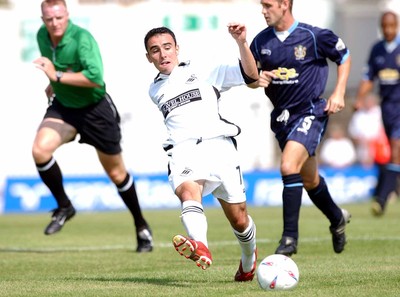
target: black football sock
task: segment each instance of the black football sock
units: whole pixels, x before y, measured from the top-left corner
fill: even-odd
[[[307,191],[308,194],[311,200],[324,215],[328,218],[331,223],[331,226],[338,226],[340,222],[343,215],[341,210],[336,204],[333,200],[330,194],[327,186],[323,177],[320,175],[320,181],[319,185],[315,188],[311,190]]]
[[[142,214],[137,195],[134,181],[130,174],[128,173],[125,179],[121,184],[117,185],[118,192],[124,203],[131,213],[134,219],[135,227],[136,225],[137,230],[143,229],[144,227],[148,227],[147,223],[144,218]]]
[[[59,208],[65,208],[71,206],[71,202],[66,194],[63,184],[63,179],[61,171],[55,159],[52,157],[48,162],[40,164],[36,164],[36,167],[41,178],[44,184],[47,186],[54,197],[55,198]]]
[[[303,183],[302,179],[300,174],[292,174],[290,175],[282,176],[283,184],[283,197],[282,195],[283,203],[283,217],[284,227],[282,235],[291,237],[297,240],[298,238],[298,224],[302,199]]]

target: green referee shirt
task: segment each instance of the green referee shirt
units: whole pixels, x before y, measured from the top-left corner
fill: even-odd
[[[66,107],[73,108],[82,108],[100,101],[104,96],[106,91],[103,79],[103,64],[98,44],[90,32],[74,24],[69,20],[67,28],[61,41],[55,48],[53,47],[46,27],[42,25],[37,34],[37,41],[41,55],[46,57],[52,61],[55,66],[56,70],[67,72],[82,72],[85,77],[100,86],[96,88],[80,87],[50,81],[58,101]]]

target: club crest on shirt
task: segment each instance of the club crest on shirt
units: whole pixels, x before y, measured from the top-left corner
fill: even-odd
[[[294,48],[294,54],[296,58],[296,60],[304,60],[305,56],[306,56],[307,48],[302,45],[299,45]]]

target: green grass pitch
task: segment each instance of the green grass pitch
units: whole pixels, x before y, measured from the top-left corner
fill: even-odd
[[[213,256],[213,265],[207,271],[202,271],[193,262],[182,257],[172,248],[171,239],[175,234],[184,233],[179,216],[181,210],[145,210],[145,215],[152,227],[155,244],[154,252],[142,254],[135,253],[136,243],[132,219],[126,211],[112,212],[80,212],[68,222],[60,233],[47,237],[42,233],[50,218],[50,214],[9,214],[0,216],[0,296],[12,297],[17,296],[41,297],[48,296],[97,296],[174,296],[214,296],[218,297],[231,296],[302,296],[306,297],[325,296],[400,296],[400,202],[390,204],[384,217],[376,218],[370,215],[370,203],[342,205],[352,213],[352,219],[346,230],[348,241],[344,252],[338,255],[333,252],[328,222],[316,208],[311,206],[302,208],[300,219],[300,236],[297,254],[292,257],[300,269],[300,280],[297,287],[290,291],[268,292],[260,289],[256,280],[246,283],[234,283],[233,278],[239,264],[240,254],[239,247],[229,225],[220,208],[205,208],[209,226],[208,232],[209,246]],[[266,256],[273,253],[278,244],[282,229],[282,211],[280,207],[262,208],[250,207],[249,211],[257,226],[259,261]]]

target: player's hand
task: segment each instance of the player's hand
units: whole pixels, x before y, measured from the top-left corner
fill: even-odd
[[[328,115],[334,114],[339,112],[342,111],[345,106],[344,98],[343,96],[339,96],[335,94],[332,94],[329,98],[327,102],[327,104],[324,110],[328,113]]]
[[[46,88],[45,90],[46,96],[50,101],[54,96],[54,94],[52,86],[49,84]]]
[[[57,80],[56,75],[56,70],[54,65],[48,58],[44,57],[41,57],[37,59],[33,61],[33,62],[38,69],[42,70],[51,81],[55,81]]]
[[[232,22],[227,25],[228,29],[228,31],[237,42],[246,42],[246,40],[247,30],[245,25],[236,22]]]
[[[365,108],[364,103],[364,99],[362,98],[356,98],[356,99],[352,106],[354,111],[361,109],[364,109]]]
[[[277,78],[273,71],[261,71],[259,75],[259,80],[257,81],[258,87],[264,87],[264,88],[268,87],[270,83],[271,83],[273,79]]]

